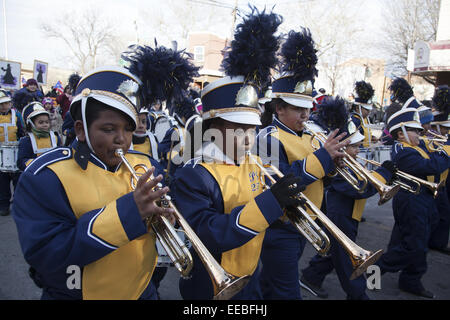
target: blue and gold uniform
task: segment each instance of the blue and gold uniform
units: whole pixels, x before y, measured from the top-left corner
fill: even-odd
[[[317,74],[315,67],[317,59],[312,38],[309,30],[304,29],[300,32],[290,31],[287,39],[284,43],[281,50],[284,62],[281,75],[272,82],[272,100],[271,105],[267,107],[264,115],[277,112],[272,124],[258,132],[258,154],[264,162],[277,166],[284,175],[291,173],[301,178],[303,184],[306,188],[303,194],[319,208],[321,207],[324,188],[322,179],[334,169],[333,161],[328,151],[316,144],[317,150],[312,147],[312,136],[302,129],[297,132],[292,129],[301,119],[308,120],[309,111],[313,106],[313,99],[312,95],[314,78]],[[290,222],[278,220],[268,230],[265,237],[261,257],[263,267],[261,273],[261,286],[264,299],[301,299],[298,270],[298,262],[302,254],[306,240]],[[292,114],[286,115],[283,123],[277,110],[292,110]],[[286,123],[290,121],[290,116],[296,117],[290,127]]]
[[[278,159],[273,160],[278,162],[280,171],[285,175],[291,173],[301,177],[303,184],[307,186],[303,193],[308,198],[319,208],[322,204],[324,189],[323,178],[334,169],[334,164],[329,154],[324,148],[319,148],[316,152],[311,145],[311,135],[306,132],[296,133],[275,118],[272,125],[261,130],[258,135],[258,147],[267,147],[267,154],[268,158],[262,157],[264,162],[273,157],[272,152],[278,152]],[[302,254],[306,240],[291,223],[278,220],[270,226],[266,233],[261,258],[263,265],[261,280],[264,299],[301,299],[300,290],[298,280],[298,262]],[[277,146],[278,150],[271,151],[273,146]]]
[[[19,238],[25,259],[36,271],[36,279],[44,289],[43,298],[62,299],[127,299],[148,298],[153,291],[149,286],[151,275],[156,263],[155,236],[149,233],[138,212],[129,182],[130,173],[123,164],[111,170],[94,155],[90,154],[86,170],[82,169],[75,159],[76,143],[75,149],[57,148],[38,158],[30,164],[22,174],[21,182],[17,188],[14,205],[14,218],[18,228]],[[81,269],[81,287],[73,289],[67,288],[68,269],[71,265]],[[144,155],[130,151],[126,156],[132,165],[143,163],[149,167],[153,165],[158,168],[158,163]]]
[[[44,153],[62,144],[59,138],[53,131],[43,132],[35,131],[35,125],[33,120],[36,116],[44,114],[49,116],[49,114],[39,102],[35,102],[26,106],[23,111],[23,117],[29,131],[27,136],[21,138],[19,142],[17,165],[20,170],[25,170],[26,166],[30,164],[32,160]]]
[[[263,185],[260,181],[261,173],[256,164],[252,164],[247,161],[238,165],[230,160],[212,162],[210,158],[195,158],[177,171],[172,191],[177,207],[202,241],[215,258],[227,272],[237,276],[254,275],[248,285],[233,299],[260,299],[258,279],[255,273],[257,268],[262,244],[266,228],[283,214],[280,206],[270,190],[263,192]],[[180,280],[180,291],[184,299],[211,299],[213,294],[211,280],[203,265],[194,251],[194,266],[191,279],[185,280]],[[220,151],[212,144],[203,146],[211,154],[216,154],[220,160]]]
[[[132,174],[115,152],[120,148],[126,153],[125,157],[132,167],[142,164],[149,168],[156,167],[155,175],[163,173],[157,162],[146,155],[133,151],[127,152],[131,144],[131,136],[137,125],[138,111],[144,98],[150,99],[142,85],[160,85],[146,69],[137,75],[122,67],[102,67],[91,71],[79,81],[70,111],[78,129],[77,138],[70,148],[56,148],[43,154],[32,162],[23,173],[16,191],[13,209],[21,246],[26,260],[34,271],[34,279],[43,289],[43,299],[156,299],[156,292],[150,280],[157,261],[156,241],[154,233],[150,232],[146,219],[156,214],[163,214],[164,210],[153,204],[157,197],[154,190],[145,189],[148,182],[137,183],[134,187],[130,181]],[[180,73],[184,74],[183,58],[178,53],[160,47],[155,50],[151,48],[131,62],[130,67],[144,59],[150,59],[153,63],[146,62],[145,67],[151,69],[163,61],[178,65]],[[181,90],[185,87],[171,77],[173,70],[169,71],[159,70]],[[99,122],[102,128],[94,127]],[[137,51],[143,48],[133,47]]]
[[[396,272],[401,271],[399,278],[399,287],[403,290],[416,294],[428,297],[434,296],[426,290],[421,282],[422,276],[426,273],[427,267],[426,257],[431,230],[437,222],[438,216],[436,203],[431,192],[427,188],[422,187],[420,193],[416,195],[402,189],[394,196],[392,204],[395,221],[387,251],[381,257],[376,264],[380,266],[382,272]],[[394,143],[391,152],[391,159],[399,170],[428,181],[433,182],[436,175],[440,175],[449,168],[450,162],[446,151],[429,153],[424,142],[420,140],[419,145],[415,146],[406,141]],[[393,114],[388,121],[388,126],[391,133],[400,128],[407,138],[407,128],[420,129],[421,127],[417,110],[413,108],[407,108]]]
[[[354,270],[354,269],[348,254],[335,238],[326,230],[329,236],[331,243],[330,250],[326,256],[317,255],[313,257],[309,263],[308,267],[302,270],[301,286],[309,290],[314,294],[323,298],[328,295],[324,292],[315,291],[314,289],[321,287],[326,275],[335,269],[342,287],[347,294],[347,299],[358,300],[366,300],[368,297],[365,292],[366,286],[366,281],[364,276],[360,276],[353,280],[349,280]],[[357,190],[346,180],[341,175],[337,175],[331,178],[325,192],[326,213],[328,218],[343,232],[353,241],[355,241],[367,198],[371,197],[379,191],[371,184],[367,184],[366,188],[361,193]],[[353,123],[349,123],[348,130],[348,138],[351,145],[355,144],[355,147],[364,140],[364,136],[358,131]],[[392,172],[382,167],[371,173],[377,180],[384,184],[392,178]],[[354,171],[347,167],[342,169],[345,170],[359,182],[359,188],[363,186],[363,181]]]
[[[253,144],[255,126],[261,125],[258,98],[264,85],[270,81],[270,70],[276,64],[275,54],[278,48],[279,38],[274,35],[282,21],[281,17],[273,13],[259,12],[254,8],[251,14],[245,17],[237,29],[231,50],[227,51],[222,64],[227,76],[211,83],[202,90],[202,124],[205,131],[209,129],[220,134],[209,141],[200,144],[200,149],[195,152],[198,159],[194,158],[176,171],[174,183],[171,187],[177,207],[204,244],[225,271],[239,277],[251,275],[249,283],[232,299],[260,299],[258,263],[265,232],[269,225],[283,215],[282,207],[286,206],[279,196],[283,194],[294,200],[293,196],[300,186],[300,180],[292,176],[297,182],[288,185],[279,193],[275,191],[282,183],[275,183],[270,190],[264,190],[260,168],[242,153]],[[180,279],[180,291],[184,299],[211,299],[215,295],[208,273],[193,251],[194,261],[191,279]],[[247,50],[257,46],[265,54],[255,55]],[[245,131],[244,135],[230,135],[228,130],[241,130]]]

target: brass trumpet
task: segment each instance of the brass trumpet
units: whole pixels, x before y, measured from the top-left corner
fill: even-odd
[[[384,251],[380,250],[373,252],[365,250],[357,245],[350,239],[312,202],[301,192],[296,196],[305,202],[305,206],[313,212],[313,216],[317,218],[348,253],[354,270],[350,278],[352,280],[364,273],[368,267],[376,262]],[[314,221],[311,216],[301,205],[297,207],[298,212],[287,215],[289,219],[301,234],[306,235],[306,239],[322,254],[328,251],[330,244],[329,238],[325,233]],[[249,153],[248,154],[253,162],[260,168],[263,173],[272,183],[277,183],[271,175],[267,169],[261,164]],[[269,169],[275,173],[281,179],[284,175],[275,167],[270,165]],[[310,234],[318,234],[313,238],[309,237]]]
[[[358,191],[362,193],[366,187],[369,181],[376,189],[380,197],[378,204],[379,205],[383,204],[388,201],[399,191],[400,187],[399,185],[392,186],[388,186],[381,182],[377,179],[363,166],[355,159],[349,155],[345,150],[341,150],[345,156],[343,160],[346,166],[350,168],[357,176],[361,177],[363,185],[359,186],[360,182],[347,171],[337,167],[336,170],[340,175]],[[311,140],[312,139],[317,138],[323,145],[326,142],[327,138],[324,133],[320,132],[315,132],[309,124],[305,122],[304,125],[305,129],[311,132],[312,136]]]
[[[448,140],[447,137],[444,136],[436,133],[430,130],[427,130],[427,133],[433,136],[435,138],[427,138],[428,144],[428,149],[434,152],[438,152],[443,150],[444,143],[445,144],[446,144]],[[434,147],[435,144],[438,147]]]
[[[169,195],[164,195],[157,204],[160,206],[173,209],[175,213],[174,215],[177,222],[183,230],[205,267],[213,283],[214,295],[214,300],[228,300],[244,288],[250,279],[249,274],[239,278],[225,271],[221,266],[214,258],[195,233],[173,203]],[[175,230],[168,220],[163,216],[159,215],[154,217],[150,223],[152,228],[161,244],[166,251],[169,257],[183,277],[188,277],[193,265],[192,256],[182,240],[178,236]],[[134,191],[139,178],[136,170],[140,169],[148,172],[148,168],[143,164],[138,164],[133,168],[125,157],[122,149],[116,149],[116,155],[120,157],[127,168],[131,173],[131,178],[130,185]],[[159,182],[155,189],[158,190],[163,187]]]
[[[422,185],[429,189],[432,193],[434,198],[436,198],[438,194],[440,188],[444,185],[445,181],[444,180],[439,183],[430,182],[426,180],[419,178],[409,174],[402,171],[397,170],[395,174],[399,179],[394,179],[393,184],[395,185],[399,185],[401,188],[414,194],[419,194]],[[376,166],[382,166],[379,162],[373,160],[369,160],[359,156],[356,156],[360,159]],[[403,179],[412,183],[416,186],[414,187],[400,180]]]

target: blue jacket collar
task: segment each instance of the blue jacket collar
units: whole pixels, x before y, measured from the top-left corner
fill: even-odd
[[[278,128],[283,130],[294,135],[298,136],[302,136],[303,132],[304,131],[298,132],[298,133],[294,131],[288,127],[284,124],[275,116],[273,121],[272,124],[274,126],[278,127]]]

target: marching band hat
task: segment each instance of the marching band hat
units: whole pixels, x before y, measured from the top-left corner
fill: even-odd
[[[202,91],[201,95],[203,120],[218,118],[237,123],[255,125],[261,125],[258,100],[262,95],[262,88],[267,87],[271,79],[271,70],[277,63],[276,55],[279,45],[279,37],[274,35],[282,21],[282,17],[274,13],[259,12],[255,7],[249,7],[253,10],[236,28],[234,39],[231,43],[231,47],[225,52],[222,67],[225,72],[226,76],[207,85]]]
[[[407,108],[396,112],[388,119],[387,124],[388,129],[390,134],[391,133],[398,128],[402,128],[403,131],[405,131],[405,127],[414,128],[418,129],[423,130],[420,120],[419,111],[415,108]]]
[[[129,117],[135,128],[137,123],[138,106],[140,106],[140,90],[141,80],[124,68],[115,66],[108,67],[100,67],[90,72],[81,78],[75,90],[75,95],[70,108],[71,116],[75,117],[77,108],[81,108],[82,120],[85,124],[86,110],[86,103],[88,98],[94,99],[115,109],[120,111]]]
[[[8,94],[5,90],[1,89],[0,90],[0,103],[4,103],[12,101],[11,97]]]
[[[373,88],[370,83],[363,81],[357,81],[355,84],[355,99],[354,104],[358,105],[366,109],[367,110],[372,110],[372,99],[374,95],[375,92]]]
[[[419,115],[421,124],[426,124],[431,122],[434,120],[434,116],[432,110],[428,107],[423,105],[416,109],[419,113]]]
[[[280,98],[291,105],[304,108],[313,108],[313,86],[314,78],[318,73],[316,68],[317,58],[316,51],[309,29],[303,28],[301,32],[290,31],[286,40],[281,49],[280,77],[273,81],[272,86],[272,98]]]
[[[25,124],[29,124],[33,125],[32,119],[38,115],[43,114],[45,114],[50,115],[48,111],[46,111],[43,105],[39,102],[35,101],[27,105],[23,110],[23,119],[25,123]]]
[[[347,126],[347,131],[348,135],[344,138],[344,142],[346,140],[350,140],[350,144],[355,144],[364,141],[365,137],[365,136],[361,134],[361,133],[357,128],[355,124],[350,117]]]

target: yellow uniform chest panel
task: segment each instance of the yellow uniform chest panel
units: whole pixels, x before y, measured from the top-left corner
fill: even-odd
[[[307,134],[303,134],[302,136],[297,136],[280,129],[272,135],[282,143],[288,157],[289,165],[298,160],[304,160],[307,156],[312,154],[315,151],[312,146],[311,142],[311,136]],[[318,180],[308,185],[303,194],[315,204],[320,209],[323,199],[323,193],[324,191],[322,179],[325,174],[319,161],[313,155],[312,159],[305,164],[306,171],[313,173]],[[320,147],[319,142],[313,138],[312,142],[316,147]],[[313,214],[308,208],[308,213]]]
[[[84,266],[82,283],[83,299],[138,299],[149,283],[157,258],[154,235],[149,233],[138,238],[130,241],[98,260],[88,265]],[[124,165],[115,173],[105,170],[89,162],[87,169],[83,171],[73,158],[68,160],[57,162],[48,166],[59,178],[63,186],[72,209],[77,218],[90,211],[106,207],[105,212],[109,210],[108,215],[102,216],[101,212],[98,217],[100,228],[107,228],[120,221],[118,214],[115,210],[115,200],[131,191],[129,182],[130,174]],[[142,163],[142,157],[128,154],[127,158],[133,166],[139,162]],[[126,238],[126,234],[123,228],[116,237]],[[146,165],[151,166],[147,159]]]
[[[134,150],[152,156],[151,148],[150,147],[150,143],[149,139],[145,139],[145,142],[141,144],[134,144],[133,147]]]
[[[8,136],[8,141],[5,141],[5,136],[4,127],[0,125],[0,142],[17,141],[17,124],[14,126],[7,126]],[[12,122],[12,113],[10,113],[6,115],[0,115],[0,124],[11,124]]]
[[[260,181],[260,169],[255,165],[246,163],[239,166],[220,164],[212,164],[202,163],[201,165],[207,169],[215,179],[220,187],[224,204],[224,213],[229,214],[233,208],[246,204],[259,194],[263,192],[263,187]],[[237,276],[250,275],[256,270],[261,250],[263,240],[265,232],[260,233],[243,245],[223,253],[221,259],[221,265],[229,272]]]

